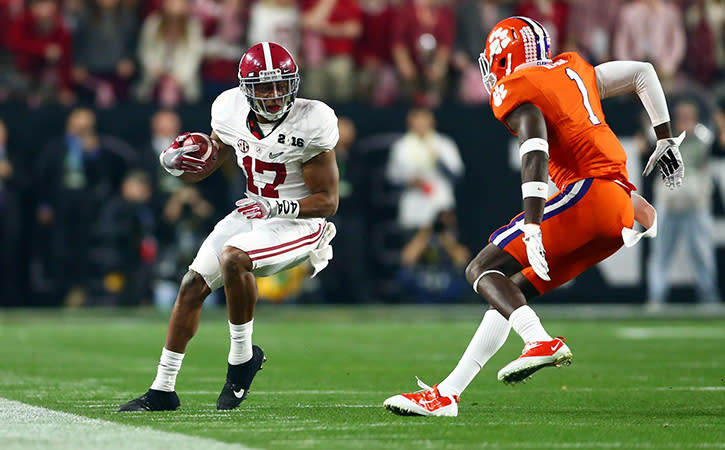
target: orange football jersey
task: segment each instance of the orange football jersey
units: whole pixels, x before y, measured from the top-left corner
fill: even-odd
[[[540,109],[546,121],[549,146],[549,174],[553,182],[560,188],[585,178],[602,178],[620,181],[634,191],[634,186],[629,183],[626,168],[626,153],[605,120],[597,85],[594,67],[585,61],[577,53],[564,53],[555,57],[550,64],[522,69],[498,81],[491,92],[491,106],[497,119],[504,123],[508,114],[522,104],[531,103]]]

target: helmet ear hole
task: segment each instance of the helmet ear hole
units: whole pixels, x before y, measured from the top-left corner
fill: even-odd
[[[506,65],[506,61],[507,63],[508,55],[507,57],[501,58],[499,61],[499,66],[500,68],[504,68]]]

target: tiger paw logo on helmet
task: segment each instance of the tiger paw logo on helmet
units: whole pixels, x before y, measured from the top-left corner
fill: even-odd
[[[511,41],[508,30],[504,29],[503,27],[499,27],[499,28],[492,32],[488,38],[489,44],[489,55],[496,55],[501,53],[503,49],[507,47]]]
[[[502,102],[506,96],[507,94],[507,90],[505,89],[503,84],[500,84],[494,88],[491,95],[492,95],[494,105],[497,107],[501,106]]]
[[[509,75],[522,66],[531,65],[538,65],[551,62],[551,40],[547,31],[541,24],[534,20],[523,16],[515,16],[504,19],[494,26],[488,36],[484,52],[479,55],[479,66],[481,71],[483,84],[487,92],[491,94],[496,82]]]

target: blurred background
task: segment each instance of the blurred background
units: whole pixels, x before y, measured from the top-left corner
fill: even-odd
[[[261,301],[280,303],[480,303],[463,278],[463,268],[496,228],[507,223],[521,208],[517,143],[491,113],[476,62],[487,33],[496,22],[514,13],[539,20],[551,33],[554,52],[577,51],[593,65],[617,58],[650,61],[657,70],[667,93],[675,133],[689,131],[681,150],[687,168],[684,188],[672,194],[663,190],[657,176],[641,179],[643,163],[654,147],[654,136],[637,96],[605,100],[606,119],[628,151],[630,180],[655,204],[660,215],[660,237],[619,253],[544,298],[553,303],[623,303],[659,312],[673,303],[720,311],[725,266],[725,0],[550,1],[411,0],[0,0],[0,306],[55,307],[154,305],[165,310],[174,303],[178,283],[205,236],[243,194],[246,183],[239,168],[230,163],[199,184],[186,184],[164,173],[157,157],[181,131],[210,132],[210,104],[221,91],[237,86],[237,62],[248,45],[263,40],[276,41],[291,50],[303,70],[300,96],[324,100],[336,109],[341,138],[336,150],[341,177],[334,261],[317,278],[309,279],[305,265],[258,281]],[[223,291],[206,301],[211,305],[223,305]]]

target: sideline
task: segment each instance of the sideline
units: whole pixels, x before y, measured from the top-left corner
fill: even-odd
[[[138,427],[90,418],[30,405],[0,397],[0,440],[3,450],[49,449],[108,450],[139,448],[152,449],[196,450],[200,449],[227,450],[246,450],[250,448],[235,444],[229,444],[210,439],[156,430],[148,427]]]

